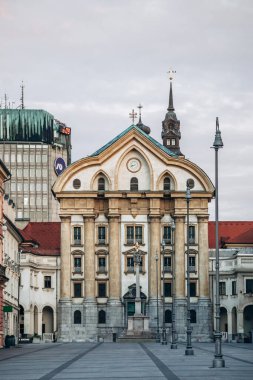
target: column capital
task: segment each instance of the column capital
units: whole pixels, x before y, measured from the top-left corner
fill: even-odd
[[[69,215],[59,215],[60,218],[62,223],[70,223],[71,221],[71,216]]]
[[[94,222],[96,217],[96,215],[94,214],[91,214],[87,215],[83,215],[83,218],[84,222]]]
[[[185,215],[174,215],[173,218],[175,221],[175,223],[184,223],[185,221]]]
[[[197,215],[198,222],[201,223],[208,223],[209,217],[209,215],[201,214],[203,215]]]
[[[120,222],[120,219],[121,215],[119,214],[108,214],[107,217],[109,220],[109,222]]]
[[[149,215],[149,219],[151,223],[160,223],[161,219],[161,216],[159,215]]]

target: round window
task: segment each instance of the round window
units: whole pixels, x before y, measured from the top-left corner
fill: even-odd
[[[73,184],[74,189],[79,189],[81,186],[81,181],[78,179],[74,179]]]

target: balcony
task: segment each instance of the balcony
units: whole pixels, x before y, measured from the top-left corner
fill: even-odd
[[[81,267],[79,266],[75,267],[74,268],[74,272],[77,273],[81,273]]]
[[[170,266],[164,266],[164,268],[163,268],[165,273],[171,273],[172,271],[172,267]]]
[[[79,246],[81,245],[81,239],[74,239],[74,245]]]
[[[98,244],[101,245],[105,245],[106,243],[106,242],[105,238],[99,238],[98,240]]]

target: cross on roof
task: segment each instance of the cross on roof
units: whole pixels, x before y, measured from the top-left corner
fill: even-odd
[[[170,68],[168,72],[166,72],[170,75],[169,76],[170,81],[172,81],[174,77],[173,73],[174,74],[177,72],[175,71]]]
[[[137,117],[137,114],[134,110],[133,108],[131,113],[129,113],[129,117],[133,120],[132,121],[134,125],[134,121]]]

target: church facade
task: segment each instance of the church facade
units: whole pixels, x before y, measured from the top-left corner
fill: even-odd
[[[184,341],[186,337],[186,278],[187,226],[186,183],[190,178],[195,185],[191,190],[191,198],[189,208],[190,302],[195,321],[192,335],[193,339],[209,340],[212,329],[212,320],[208,270],[208,204],[213,197],[214,187],[206,173],[194,163],[186,159],[180,150],[180,123],[174,111],[171,85],[168,111],[162,124],[162,144],[150,136],[150,129],[142,123],[141,117],[136,125],[132,125],[93,154],[70,165],[57,180],[53,187],[53,191],[60,204],[61,232],[61,267],[60,298],[58,306],[58,341],[91,341],[99,339],[110,340],[123,334],[127,327],[128,317],[134,314],[136,281],[134,255],[136,242],[141,254],[140,273],[141,299],[142,314],[148,316],[150,330],[155,332],[157,328],[157,314],[161,324],[164,310],[166,327],[170,330],[171,322],[170,318],[172,306],[172,285],[174,284],[176,327],[178,340]]]

